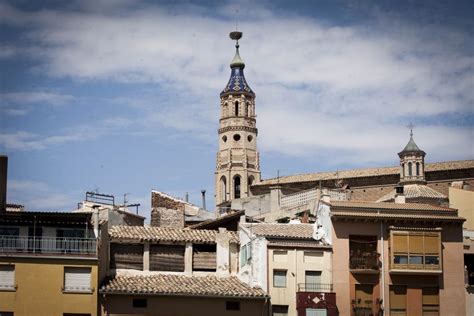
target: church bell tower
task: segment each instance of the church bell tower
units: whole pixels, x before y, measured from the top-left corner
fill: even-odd
[[[220,116],[218,134],[219,149],[217,155],[215,178],[216,205],[220,205],[233,199],[251,196],[250,187],[253,183],[260,181],[259,155],[257,150],[256,141],[257,134],[255,108],[255,94],[248,85],[244,76],[244,69],[245,65],[239,54],[239,40],[242,36],[242,32],[235,31],[230,33],[230,38],[236,41],[236,53],[230,64],[231,72],[229,82],[220,94]]]

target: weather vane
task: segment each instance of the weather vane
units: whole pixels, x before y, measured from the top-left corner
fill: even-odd
[[[413,129],[415,126],[411,121],[407,127],[410,128],[410,135],[412,138],[413,134]]]

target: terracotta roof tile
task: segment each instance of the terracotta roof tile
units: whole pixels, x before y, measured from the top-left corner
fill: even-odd
[[[369,218],[392,219],[425,220],[430,220],[453,221],[465,221],[465,219],[461,217],[452,215],[422,214],[405,214],[407,213],[399,214],[389,213],[361,212],[351,211],[353,212],[347,211],[349,212],[338,212],[332,213],[332,218]]]
[[[303,174],[286,176],[264,180],[254,186],[281,184],[287,183],[308,182],[323,180],[329,180],[351,178],[379,176],[400,174],[400,166],[395,167],[368,168],[362,169],[356,169],[334,172],[324,172]],[[433,171],[456,170],[463,169],[474,168],[474,160],[464,160],[460,161],[453,161],[433,163],[429,163],[425,164],[425,174]]]
[[[211,230],[201,230],[183,229],[159,227],[141,226],[114,226],[109,230],[109,234],[112,239],[123,240],[149,241],[156,242],[160,241],[171,242],[186,242],[209,243],[215,243],[216,237],[219,231]],[[230,243],[239,243],[238,233],[229,231],[227,233],[230,237]]]
[[[269,223],[259,223],[255,224],[245,224],[247,228],[254,234],[260,236],[279,238],[307,239],[312,239],[313,233],[313,224],[291,224]]]
[[[267,298],[266,292],[259,288],[252,288],[245,284],[239,281],[236,277],[220,278],[213,276],[203,276],[201,277],[193,276],[158,274],[156,275],[149,275],[117,276],[105,282],[100,291],[101,293],[112,294],[161,295],[200,296],[245,297],[250,298]]]
[[[456,210],[448,207],[437,206],[428,204],[416,203],[386,203],[384,202],[380,203],[376,202],[356,201],[332,201],[329,203],[325,203],[331,205],[331,211],[338,209],[346,209],[385,210],[415,211],[430,211],[447,212],[451,212],[457,214]]]
[[[415,184],[410,184],[408,185],[404,185],[404,194],[407,199],[424,198],[433,199],[447,199],[447,197],[443,194],[425,185]],[[395,199],[396,191],[397,190],[393,190],[376,201],[378,202],[392,201]]]

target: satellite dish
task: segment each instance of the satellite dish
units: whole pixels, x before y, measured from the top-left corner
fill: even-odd
[[[234,32],[230,32],[229,37],[233,40],[237,40],[237,41],[242,38],[242,34],[244,33],[237,31],[232,31]]]

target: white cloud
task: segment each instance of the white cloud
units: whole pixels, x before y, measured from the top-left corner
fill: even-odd
[[[463,41],[468,36],[460,31],[432,25],[428,30],[395,22],[379,13],[381,22],[377,30],[369,30],[356,26],[334,26],[294,15],[286,17],[278,15],[259,5],[249,19],[244,16],[241,23],[244,34],[241,44],[241,54],[247,65],[246,72],[247,80],[256,93],[260,147],[268,152],[310,156],[321,151],[339,151],[341,161],[358,157],[364,162],[390,159],[407,139],[408,133],[404,126],[411,120],[425,122],[416,131],[416,138],[422,148],[432,149],[437,158],[451,159],[473,155],[470,139],[473,133],[473,127],[456,127],[433,121],[446,114],[473,115],[474,92],[472,88],[474,61]],[[190,6],[182,10],[154,6],[138,9],[127,3],[126,13],[108,13],[106,0],[98,9],[92,10],[86,6],[76,12],[44,11],[34,14],[23,12],[7,7],[9,23],[35,24],[35,30],[28,33],[27,38],[33,42],[30,52],[43,60],[42,69],[52,77],[68,77],[79,80],[104,80],[135,83],[150,82],[158,84],[168,94],[166,98],[148,102],[130,102],[142,111],[143,125],[150,128],[158,125],[210,140],[214,138],[218,112],[218,94],[227,82],[229,73],[228,64],[233,54],[232,43],[228,40],[229,20],[235,13],[231,4],[216,8],[220,15],[212,18],[202,7]],[[77,140],[74,133],[35,141],[35,136],[19,132],[2,139],[12,148],[37,147]]]
[[[11,104],[15,105],[36,104],[44,104],[56,106],[59,105],[63,105],[72,101],[75,98],[71,95],[61,94],[49,92],[41,91],[35,92],[27,92],[5,93],[0,93],[0,99],[2,104],[10,105]]]

